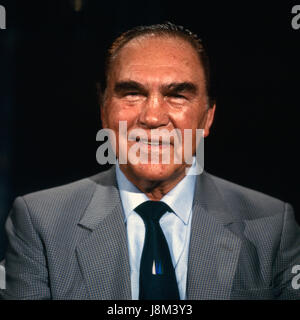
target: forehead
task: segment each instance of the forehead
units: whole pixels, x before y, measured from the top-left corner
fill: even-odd
[[[143,78],[148,76],[159,77],[160,80],[163,77],[168,77],[173,78],[170,80],[184,80],[203,81],[204,77],[204,72],[196,50],[185,40],[177,37],[163,36],[152,36],[147,35],[136,38],[132,40],[123,47],[116,56],[112,66],[111,72],[114,79],[137,77]]]

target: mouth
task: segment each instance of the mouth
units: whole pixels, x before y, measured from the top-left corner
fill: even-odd
[[[128,141],[139,143],[140,145],[145,147],[146,146],[149,148],[164,148],[173,145],[172,141],[164,141],[162,138],[158,139],[152,139],[152,141],[150,137],[150,139],[140,138],[141,137],[131,138],[129,136]]]
[[[166,133],[161,132],[160,134],[153,135],[155,134],[148,135],[142,134],[138,135],[136,134],[128,135],[127,139],[128,143],[126,150],[128,153],[128,159],[133,160],[133,158],[135,163],[137,158],[139,163],[145,163],[149,164],[149,160],[151,164],[170,164],[170,162],[177,159],[177,152],[180,156],[182,153],[179,147],[175,148],[175,138],[171,136]]]
[[[152,146],[169,146],[171,143],[168,141],[163,141],[163,139],[156,140],[154,139],[150,140],[152,139],[145,139],[137,137],[136,142],[141,143],[145,145]]]

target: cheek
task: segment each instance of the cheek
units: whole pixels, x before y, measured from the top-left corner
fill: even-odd
[[[190,109],[185,112],[180,114],[177,114],[177,116],[173,115],[173,121],[175,128],[179,129],[181,133],[183,145],[181,146],[183,147],[182,152],[185,148],[190,149],[191,149],[193,154],[196,148],[196,129],[202,129],[203,117],[203,113],[199,113],[198,110],[194,109]]]
[[[198,128],[200,118],[198,113],[191,109],[190,109],[183,112],[174,114],[171,116],[172,120],[173,118],[174,126],[182,131],[183,134],[184,130],[185,129],[194,129]]]
[[[127,126],[130,127],[134,122],[135,124],[137,117],[138,119],[139,111],[134,107],[130,107],[132,108],[125,107],[120,103],[113,102],[109,105],[108,109],[109,107],[108,117],[107,117],[110,128],[117,129],[120,121],[125,121],[127,122]]]

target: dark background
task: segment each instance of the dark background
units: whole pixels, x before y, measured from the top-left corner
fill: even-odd
[[[298,164],[298,124],[300,61],[300,31],[293,30],[291,26],[293,2],[281,1],[283,3],[255,1],[248,2],[186,1],[101,1],[85,0],[81,11],[76,13],[69,0],[18,1],[14,0],[0,1],[7,9],[7,30],[0,30],[0,233],[0,261],[3,256],[5,244],[3,226],[13,200],[16,196],[42,189],[67,183],[96,173],[104,169],[97,164],[95,156],[98,145],[95,138],[97,131],[101,128],[99,107],[97,101],[96,82],[103,80],[103,62],[105,50],[114,37],[131,27],[142,24],[160,23],[167,20],[184,26],[199,34],[206,43],[213,70],[213,86],[217,99],[217,111],[212,133],[205,143],[205,169],[209,172],[242,185],[252,188],[289,202],[294,206],[297,219],[300,223],[300,210]]]

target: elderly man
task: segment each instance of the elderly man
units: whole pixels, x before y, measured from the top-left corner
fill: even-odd
[[[121,35],[110,48],[107,61],[106,85],[101,110],[103,127],[115,134],[115,153],[119,162],[107,171],[71,184],[17,198],[6,225],[9,242],[6,258],[7,288],[0,293],[7,299],[174,299],[300,299],[298,268],[300,264],[300,231],[294,219],[292,207],[287,203],[223,180],[204,172],[198,176],[192,174],[197,162],[195,155],[198,145],[196,131],[202,128],[204,138],[208,135],[214,117],[215,107],[209,96],[209,72],[207,56],[200,40],[189,31],[181,27],[169,23],[135,28]],[[137,146],[137,155],[149,161],[122,161],[133,146]],[[162,136],[153,139],[152,132],[175,132],[167,144]],[[193,161],[188,161],[184,156],[187,146],[191,146]],[[126,123],[128,134],[120,133],[120,122]],[[133,139],[128,138],[135,129],[142,133]],[[170,162],[161,161],[167,150],[170,156]],[[182,137],[180,147],[175,143],[176,135]],[[151,161],[150,154],[156,155],[159,161]],[[183,134],[190,129],[189,139]],[[179,153],[182,161],[176,160]]]

